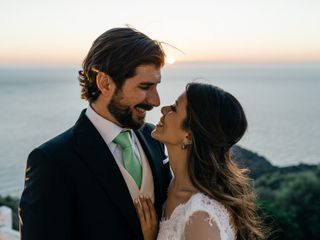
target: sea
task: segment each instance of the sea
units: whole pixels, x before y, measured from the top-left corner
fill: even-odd
[[[273,165],[280,166],[296,165],[301,163],[310,164],[320,164],[320,63],[280,63],[250,64],[206,62],[185,62],[165,66],[162,71],[162,80],[158,87],[162,105],[172,104],[183,91],[187,82],[200,82],[213,84],[233,94],[243,106],[248,118],[248,131],[239,145],[267,158]],[[87,102],[80,98],[80,89],[77,77],[80,66],[4,66],[0,67],[0,195],[5,196],[9,195],[19,197],[22,191],[27,157],[31,150],[72,126],[76,121],[82,109],[86,108]],[[157,123],[161,115],[159,106],[147,114],[147,121]]]

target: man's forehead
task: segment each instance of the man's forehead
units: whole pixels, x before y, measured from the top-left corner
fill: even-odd
[[[137,67],[136,66],[135,72],[138,74],[148,73],[155,72],[160,72],[160,68],[158,68],[154,65],[141,65]]]
[[[136,68],[136,73],[134,77],[135,78],[139,78],[142,82],[151,83],[160,83],[161,81],[161,73],[160,68],[157,68],[153,65],[143,65]]]

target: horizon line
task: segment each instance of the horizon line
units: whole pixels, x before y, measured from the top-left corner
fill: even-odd
[[[242,65],[261,65],[259,64],[266,65],[284,65],[289,64],[293,65],[308,64],[312,65],[315,64],[320,64],[320,60],[313,60],[308,60],[255,60],[251,61],[231,60],[177,60],[175,63],[171,64],[166,63],[165,66],[172,66],[183,64],[210,64],[235,65],[233,64]],[[43,68],[76,67],[81,68],[82,63],[77,63],[73,62],[67,63],[30,63],[21,63],[23,62],[15,63],[0,63],[0,69],[7,68]]]

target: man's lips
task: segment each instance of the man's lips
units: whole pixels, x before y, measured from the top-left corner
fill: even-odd
[[[136,109],[139,111],[149,111],[153,109],[153,106],[146,104],[138,104],[135,106],[135,110]]]
[[[138,107],[135,107],[135,110],[140,113],[143,114],[147,111],[146,110],[142,108]]]

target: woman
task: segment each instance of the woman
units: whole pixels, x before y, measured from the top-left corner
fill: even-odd
[[[239,169],[233,162],[230,155],[230,148],[241,139],[247,129],[247,121],[242,107],[235,97],[219,88],[208,84],[193,83],[187,85],[186,90],[177,100],[174,105],[162,107],[161,111],[163,115],[151,136],[167,145],[170,164],[174,177],[168,190],[168,197],[164,207],[158,235],[157,234],[157,217],[150,199],[142,195],[135,203],[145,240],[150,239],[195,239],[199,240],[206,239],[258,239],[264,237],[263,230],[260,226],[260,221],[255,211],[254,195],[244,171]]]

